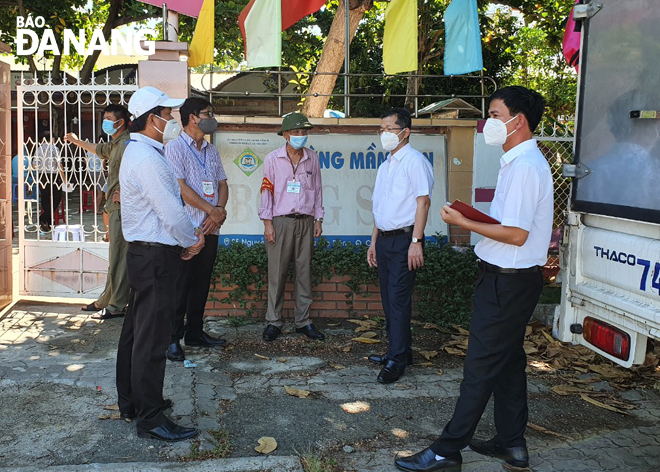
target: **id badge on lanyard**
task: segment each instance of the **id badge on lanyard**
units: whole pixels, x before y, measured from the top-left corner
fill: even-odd
[[[215,197],[215,186],[213,182],[214,181],[207,180],[203,180],[202,183],[202,187],[203,193],[205,198],[211,198]]]
[[[300,182],[292,181],[288,181],[287,184],[287,193],[300,194],[301,190],[301,184]]]

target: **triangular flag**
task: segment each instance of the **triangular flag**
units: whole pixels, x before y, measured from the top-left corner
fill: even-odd
[[[326,4],[326,0],[282,0],[282,32],[296,23],[301,19],[317,11]]]
[[[215,34],[214,23],[215,17],[214,0],[204,0],[189,49],[188,67],[196,67],[205,64],[214,62],[214,46]]]
[[[483,70],[483,64],[481,42],[477,4],[477,0],[453,0],[444,13],[445,33],[444,74],[449,75],[465,74],[471,72]]]
[[[578,71],[580,52],[581,32],[579,26],[573,19],[573,14],[574,6],[567,20],[565,32],[563,39],[563,53],[565,58],[569,65],[573,66]]]
[[[383,66],[386,74],[395,74],[401,72],[416,71],[418,67],[418,19],[417,0],[392,0],[385,13],[385,24],[383,42]]]
[[[281,36],[282,14],[281,0],[251,0],[239,15],[239,24],[245,43],[245,52],[248,68],[281,66],[281,58],[282,40]]]

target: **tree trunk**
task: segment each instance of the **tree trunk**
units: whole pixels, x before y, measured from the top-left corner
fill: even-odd
[[[338,74],[343,66],[345,55],[345,15],[344,0],[340,0],[338,9],[332,24],[315,72]],[[322,117],[335,86],[337,75],[315,75],[312,80],[309,91],[309,95],[304,102],[302,112],[309,117]],[[372,0],[362,0],[358,1],[352,0],[349,6],[350,10],[349,17],[349,31],[350,35],[349,42],[353,39],[359,23],[367,10],[371,8],[373,4]]]
[[[122,6],[122,0],[111,0],[111,4],[108,13],[108,17],[103,28],[103,35],[106,41],[110,40],[111,33]],[[87,57],[80,72],[80,79],[82,83],[87,83],[90,81],[92,73],[101,51],[95,50],[92,54]]]

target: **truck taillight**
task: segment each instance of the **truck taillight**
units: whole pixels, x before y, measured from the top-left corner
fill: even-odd
[[[626,361],[630,358],[631,337],[624,331],[605,322],[589,317],[585,317],[583,321],[583,337],[586,341],[605,352],[619,359]]]

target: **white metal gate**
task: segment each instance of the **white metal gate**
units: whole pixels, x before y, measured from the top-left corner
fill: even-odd
[[[79,80],[57,81],[49,75],[37,80],[23,75],[17,88],[17,133],[19,164],[19,197],[18,206],[20,271],[19,276],[19,294],[24,295],[45,295],[67,297],[96,297],[103,291],[108,267],[108,244],[104,240],[107,230],[99,210],[106,180],[104,163],[96,156],[64,140],[65,133],[74,132],[82,139],[97,142],[108,137],[100,135],[103,108],[112,103],[126,106],[131,94],[137,89],[136,77],[124,78],[123,73],[93,77],[90,84],[82,84]]]

